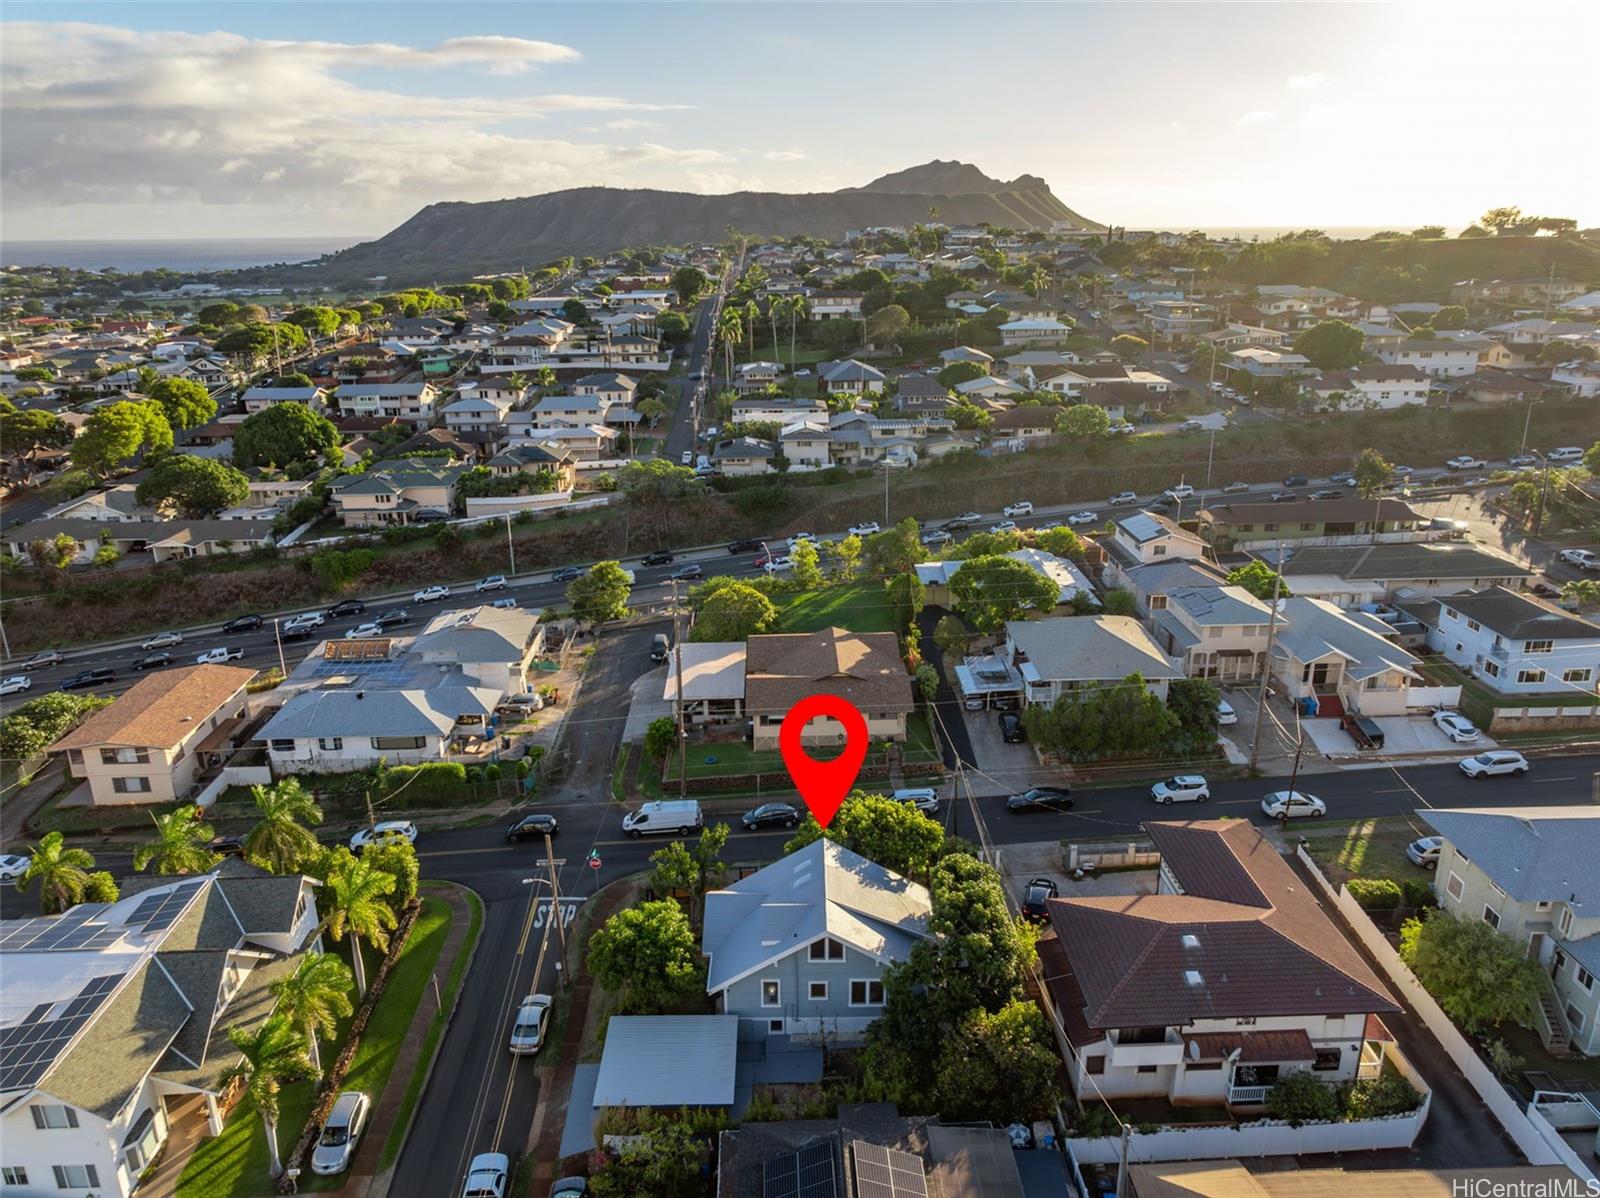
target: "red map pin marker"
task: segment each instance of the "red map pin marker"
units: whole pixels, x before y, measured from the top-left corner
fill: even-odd
[[[868,731],[865,719],[859,710],[846,699],[820,693],[808,697],[790,707],[780,728],[779,745],[786,767],[809,810],[824,828],[829,824],[854,783],[864,761],[868,745]],[[846,735],[844,750],[833,760],[819,761],[808,756],[802,744],[802,730],[813,718],[827,717],[843,725]]]

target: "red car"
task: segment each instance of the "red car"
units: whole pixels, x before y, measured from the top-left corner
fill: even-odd
[[[777,556],[770,551],[757,555],[753,562],[753,566],[759,568],[763,568]]]

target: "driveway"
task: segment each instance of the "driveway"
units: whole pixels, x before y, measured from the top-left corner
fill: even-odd
[[[999,726],[998,711],[966,712],[961,715],[973,748],[973,763],[982,776],[981,789],[991,793],[997,791],[1017,792],[1033,785],[1061,785],[1065,774],[1059,768],[1040,765],[1031,744],[1025,743],[1015,744],[1005,742]]]
[[[1384,761],[1405,758],[1440,756],[1454,759],[1498,747],[1498,743],[1485,734],[1469,744],[1458,744],[1450,740],[1433,722],[1430,716],[1379,717],[1376,721],[1384,733],[1384,747],[1380,750],[1361,750],[1349,734],[1340,728],[1337,719],[1314,719],[1303,721],[1309,749],[1330,758]]]
[[[674,715],[673,704],[662,696],[667,677],[668,666],[662,665],[639,677],[630,686],[631,697],[621,740],[625,743],[642,741],[651,722],[660,717]]]

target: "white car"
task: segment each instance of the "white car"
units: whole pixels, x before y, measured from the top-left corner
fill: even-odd
[[[947,544],[954,540],[953,534],[945,529],[935,529],[921,535],[920,541],[923,545],[934,546]]]
[[[1180,484],[1176,486],[1168,489],[1163,493],[1168,498],[1179,500],[1190,498],[1195,494],[1195,489],[1191,486],[1187,484]]]
[[[1099,517],[1096,511],[1084,510],[1069,515],[1065,522],[1072,527],[1078,527],[1095,523]]]
[[[995,524],[991,527],[990,531],[994,533],[1002,533],[1016,531],[1019,527],[1015,520],[1005,520]]]
[[[1317,817],[1326,815],[1326,804],[1318,797],[1296,791],[1281,791],[1268,794],[1261,801],[1261,808],[1264,814],[1275,819]]]
[[[1002,510],[1002,514],[1009,518],[1031,515],[1035,509],[1031,501],[1019,501],[1005,506]]]
[[[934,813],[938,811],[939,801],[936,789],[931,787],[912,787],[896,789],[890,796],[894,801],[908,804],[925,813]]]
[[[487,577],[477,583],[474,589],[479,593],[502,590],[507,587],[507,578],[501,574],[496,574]]]
[[[1129,491],[1122,491],[1110,497],[1108,503],[1112,506],[1123,506],[1136,504],[1138,500],[1136,493]]]
[[[684,466],[691,466],[694,461],[694,456],[693,452],[689,450],[684,450],[680,456],[680,463]]]
[[[0,696],[23,692],[32,688],[32,678],[24,674],[5,677],[0,683]]]
[[[1479,730],[1465,717],[1454,711],[1440,711],[1433,714],[1433,724],[1452,741],[1459,743],[1476,741],[1479,737]]]
[[[1586,549],[1563,549],[1558,554],[1558,558],[1563,562],[1582,568],[1593,568],[1600,563],[1600,559],[1594,551]]]
[[[230,661],[241,660],[245,651],[241,648],[232,648],[224,646],[207,651],[199,655],[196,660],[197,664],[225,664]]]
[[[322,626],[326,621],[326,615],[321,612],[312,612],[295,616],[283,622],[282,627],[284,631],[292,631],[304,628],[316,628]]]
[[[867,521],[850,527],[848,531],[851,535],[862,536],[872,535],[881,531],[880,523],[873,521]]]
[[[1176,802],[1204,802],[1209,799],[1209,787],[1205,777],[1198,775],[1177,775],[1169,778],[1155,784],[1151,790],[1151,798],[1159,804],[1170,804]]]
[[[1523,754],[1508,750],[1494,750],[1463,759],[1459,764],[1461,771],[1469,777],[1478,778],[1495,775],[1507,775],[1520,776],[1529,770],[1530,766]]]
[[[313,1149],[310,1163],[312,1172],[319,1175],[336,1175],[345,1171],[353,1159],[370,1114],[372,1100],[362,1091],[345,1091],[340,1094],[332,1108]]]
[[[1180,426],[1180,431],[1200,431],[1204,429],[1203,423],[1197,419],[1186,419]]]
[[[450,594],[450,587],[443,585],[434,585],[422,589],[414,593],[413,601],[420,604],[446,599]]]
[[[1132,435],[1137,429],[1131,422],[1123,421],[1113,423],[1108,426],[1107,433],[1113,435]]]
[[[792,565],[792,559],[787,556],[777,556],[764,563],[763,569],[770,574],[789,569]]]
[[[408,821],[397,820],[380,822],[373,826],[359,830],[350,838],[349,845],[352,850],[358,851],[372,844],[413,843],[417,840],[418,831],[415,825]]]
[[[170,647],[182,643],[184,638],[181,634],[169,631],[157,634],[141,643],[141,650],[150,651]]]
[[[374,622],[368,622],[354,627],[345,633],[345,639],[354,639],[376,637],[383,636],[383,626]]]
[[[788,549],[792,552],[799,544],[808,542],[813,543],[817,540],[816,536],[809,532],[799,532],[789,537],[786,543]]]
[[[0,854],[0,881],[12,881],[23,876],[30,864],[30,857],[11,854]]]
[[[1415,471],[1410,465],[1394,465],[1390,472],[1395,476],[1401,478],[1409,477]]]
[[[1487,461],[1468,455],[1460,455],[1448,460],[1445,464],[1448,470],[1458,471],[1470,469],[1482,469],[1487,467]]]
[[[524,998],[518,1010],[509,1039],[509,1051],[516,1056],[536,1053],[543,1045],[549,1012],[552,1002],[551,996],[543,994],[531,994]]]
[[[1235,725],[1239,721],[1236,712],[1226,700],[1219,699],[1217,706],[1217,714],[1219,726]]]
[[[472,1158],[460,1198],[505,1198],[509,1174],[509,1158],[505,1153],[480,1153]]]

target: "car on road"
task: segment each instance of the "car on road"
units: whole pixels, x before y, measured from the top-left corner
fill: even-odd
[[[228,634],[255,631],[261,628],[264,623],[264,617],[258,614],[251,613],[235,617],[222,625],[221,630],[224,634]]]
[[[1005,743],[1025,743],[1026,737],[1020,717],[1015,712],[1001,712],[997,718],[1002,737]]]
[[[1174,500],[1181,500],[1189,498],[1195,494],[1195,489],[1190,485],[1182,483],[1167,489],[1163,492],[1164,496]]]
[[[1060,897],[1059,887],[1055,881],[1049,878],[1036,877],[1029,880],[1023,889],[1020,909],[1022,917],[1030,922],[1049,923],[1048,900]]]
[[[939,801],[936,789],[931,787],[912,787],[896,789],[889,795],[893,801],[908,804],[925,813],[938,812]]]
[[[1251,484],[1241,481],[1236,481],[1228,484],[1222,488],[1224,494],[1236,494],[1248,492],[1251,488]]]
[[[1347,470],[1329,476],[1328,481],[1331,483],[1343,486],[1354,485],[1355,479],[1352,471]]]
[[[21,674],[6,677],[0,681],[0,696],[13,694],[28,691],[32,686],[32,679],[27,675]]]
[[[919,541],[925,546],[937,546],[947,544],[954,540],[954,536],[948,529],[938,528],[922,534]]]
[[[506,830],[505,837],[508,842],[515,842],[531,838],[542,838],[546,835],[555,836],[559,829],[558,820],[554,816],[544,813],[530,813],[524,815],[510,824]]]
[[[347,599],[339,602],[327,609],[326,616],[332,620],[365,613],[366,605],[363,601],[355,599]]]
[[[1095,523],[1098,518],[1098,513],[1091,510],[1083,510],[1069,515],[1066,519],[1067,526],[1078,527]]]
[[[1485,752],[1464,759],[1458,764],[1461,771],[1469,777],[1476,778],[1500,775],[1520,776],[1528,772],[1530,766],[1527,760],[1521,753],[1508,750],[1495,750]]]
[[[507,1155],[503,1153],[488,1152],[478,1154],[471,1159],[460,1198],[505,1198],[510,1163]]]
[[[520,607],[517,599],[513,597],[502,597],[491,601],[490,606],[495,609],[508,610]]]
[[[1428,869],[1436,868],[1442,850],[1443,836],[1434,835],[1421,837],[1409,843],[1405,850],[1407,858],[1415,865]]]
[[[1050,811],[1064,811],[1072,809],[1074,804],[1069,788],[1041,786],[1007,797],[1007,810],[1013,813],[1040,813]]]
[[[704,578],[704,569],[701,564],[691,562],[680,566],[669,575],[670,580],[695,580]]]
[[[300,625],[292,628],[280,628],[278,632],[278,639],[285,643],[311,640],[316,634],[316,629],[308,625]]]
[[[507,1045],[513,1055],[525,1055],[535,1053],[542,1047],[552,1000],[548,994],[530,994],[521,1001]]]
[[[1271,501],[1275,503],[1294,501],[1297,497],[1292,491],[1280,490],[1272,493],[1270,497]]]
[[[1179,431],[1202,431],[1205,426],[1199,419],[1186,419],[1179,425]]]
[[[231,856],[244,857],[246,845],[246,838],[242,835],[217,835],[210,840],[207,846],[210,851],[221,856]]]
[[[1317,489],[1311,493],[1311,499],[1316,500],[1326,500],[1340,498],[1344,496],[1344,492],[1342,488],[1334,487]]]
[[[680,456],[680,464],[683,466],[692,466],[695,456],[692,450],[684,450]]]
[[[670,564],[675,560],[674,554],[669,550],[661,549],[646,554],[641,559],[641,565],[645,567],[652,567]]]
[[[807,542],[815,543],[817,539],[815,534],[808,532],[797,532],[788,538],[786,543],[788,549],[792,552],[799,544]]]
[[[976,526],[983,520],[980,513],[973,511],[967,511],[945,521],[943,527],[947,529],[958,530]]]
[[[1264,814],[1275,819],[1319,817],[1326,815],[1326,804],[1319,797],[1296,791],[1271,792],[1261,800],[1261,809]]]
[[[1508,458],[1508,465],[1514,468],[1530,466],[1537,466],[1542,460],[1537,453],[1522,453]]]
[[[1219,698],[1217,705],[1217,721],[1220,726],[1235,725],[1238,721],[1237,713],[1228,701]]]
[[[1555,463],[1562,463],[1582,460],[1586,452],[1582,447],[1571,446],[1552,448],[1545,455],[1546,460]]]
[[[1015,520],[1004,520],[991,526],[990,531],[994,533],[1001,533],[1017,531],[1019,526]]]
[[[1002,511],[1003,516],[1010,518],[1032,515],[1034,508],[1032,501],[1019,501],[1003,506]]]
[[[1600,555],[1589,549],[1575,549],[1562,549],[1557,555],[1559,560],[1582,569],[1594,569],[1600,566]]]
[[[31,862],[31,857],[12,854],[0,854],[0,881],[13,881],[22,876],[27,870]]]
[[[1136,431],[1135,425],[1127,421],[1122,421],[1109,424],[1106,431],[1111,435],[1130,435]]]
[[[417,591],[413,596],[413,601],[419,604],[443,600],[451,594],[449,586],[435,584]]]
[[[169,631],[157,634],[143,641],[140,646],[142,650],[149,651],[165,648],[182,643],[184,637],[178,633]]]
[[[769,573],[774,573],[788,569],[792,566],[792,559],[784,554],[777,556],[770,556],[762,562],[762,568]]]
[[[1210,796],[1207,780],[1202,775],[1177,775],[1154,784],[1151,789],[1151,798],[1159,804],[1171,804],[1177,802],[1206,802]]]
[[[1133,491],[1122,491],[1111,496],[1108,500],[1108,504],[1112,506],[1124,506],[1137,504],[1138,500],[1138,496]]]
[[[881,525],[875,521],[866,521],[852,526],[848,530],[849,534],[859,536],[867,536],[875,534],[881,531]]]
[[[572,581],[580,577],[584,573],[581,568],[574,566],[568,566],[554,572],[551,579],[551,583],[563,583]]]
[[[294,616],[282,622],[280,629],[290,631],[304,628],[311,629],[319,627],[326,622],[326,616],[321,612],[311,612]]]
[[[47,650],[35,654],[18,664],[18,668],[26,672],[62,664],[64,657],[59,651]]]
[[[408,610],[401,608],[387,609],[378,615],[374,622],[381,628],[387,628],[404,624],[408,622],[410,618]]]
[[[196,659],[196,664],[225,664],[230,661],[242,660],[244,651],[242,647],[219,646],[199,654]]]
[[[357,639],[381,636],[384,630],[382,625],[376,622],[367,622],[352,628],[345,633],[345,639]]]
[[[732,555],[758,551],[763,547],[763,542],[756,538],[747,538],[731,542],[727,548],[727,552]]]
[[[1435,726],[1453,742],[1464,743],[1478,740],[1480,733],[1470,720],[1455,711],[1439,711],[1434,713],[1432,719]]]
[[[60,684],[60,690],[75,690],[86,689],[115,682],[116,678],[115,670],[109,667],[99,667],[80,671]]]
[[[359,1091],[345,1091],[338,1096],[324,1124],[311,1155],[311,1172],[320,1175],[334,1175],[344,1172],[353,1160],[362,1134],[366,1127],[371,1108],[371,1101],[367,1094]]]
[[[1487,464],[1486,460],[1463,454],[1449,459],[1445,464],[1445,468],[1450,471],[1455,472],[1471,469],[1481,469],[1486,468]]]
[[[760,805],[740,815],[740,824],[747,832],[767,827],[794,828],[802,817],[798,808],[791,804],[780,802],[773,802]]]
[[[1415,472],[1413,467],[1402,464],[1391,467],[1391,473],[1398,478],[1406,478]]]
[[[495,574],[486,577],[478,582],[475,586],[475,591],[481,593],[504,590],[508,584],[506,576],[502,574]]]
[[[361,829],[351,836],[349,843],[350,848],[355,851],[363,849],[370,844],[415,843],[418,833],[416,826],[409,821],[395,820],[378,822],[373,826]]]
[[[1284,478],[1282,484],[1284,488],[1293,488],[1308,486],[1309,479],[1306,475],[1294,474]]]
[[[162,668],[171,665],[174,660],[173,654],[167,651],[158,651],[141,656],[132,662],[131,668],[137,671]]]

